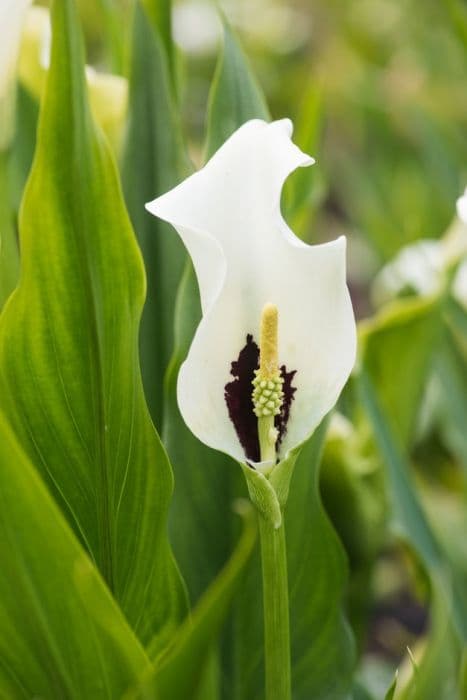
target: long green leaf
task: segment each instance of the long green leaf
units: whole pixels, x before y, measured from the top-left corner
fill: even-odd
[[[415,490],[406,458],[393,434],[377,392],[367,371],[362,368],[358,380],[361,401],[374,431],[375,440],[387,470],[387,478],[391,509],[393,530],[397,535],[410,544],[420,558],[428,574],[442,584],[442,592],[446,601],[447,608],[454,610],[453,621],[460,639],[467,640],[467,597],[460,572],[452,566],[448,558],[442,551]]]
[[[116,170],[106,143],[90,122],[83,77],[83,55],[73,0],[54,2],[52,58],[40,121],[36,155],[23,202],[20,226],[22,261],[20,284],[5,308],[0,324],[0,390],[3,408],[22,445],[43,476],[62,509],[97,564],[132,626],[145,643],[156,635],[163,646],[185,611],[183,588],[169,548],[166,532],[166,516],[173,483],[169,463],[148,415],[140,379],[137,342],[138,324],[145,291],[142,262],[123,203]]]
[[[241,582],[243,571],[252,553],[256,538],[256,530],[254,512],[248,502],[240,502],[240,512],[244,518],[244,530],[232,556],[221,572],[200,600],[192,615],[181,628],[176,638],[173,649],[157,670],[148,676],[138,697],[167,699],[172,698],[199,698],[205,700],[207,695],[198,695],[205,672],[210,650],[224,620],[233,594]]]
[[[0,580],[0,697],[10,700],[24,700],[28,698],[59,698],[99,700],[117,698],[149,668],[148,659],[91,562],[69,528],[39,477],[16,442],[2,415],[0,421],[0,560],[3,568]]]
[[[147,9],[149,15],[161,38],[167,58],[172,79],[174,79],[175,71],[175,64],[174,47],[172,37],[172,4],[171,0],[141,0]]]
[[[299,168],[291,174],[285,186],[283,199],[286,217],[292,229],[300,236],[305,239],[309,238],[309,226],[323,197],[325,188],[323,177],[323,169],[319,161],[319,150],[323,129],[323,98],[322,91],[314,83],[306,90],[296,121],[294,135],[294,140],[303,152],[318,158],[318,162],[315,167]]]
[[[209,99],[206,153],[207,157],[211,156],[230,135],[246,121],[253,118],[269,119],[269,111],[261,91],[253,75],[250,70],[245,56],[238,42],[228,24],[224,20],[224,43],[222,55],[218,61]]]
[[[16,233],[13,220],[10,198],[10,191],[8,171],[8,154],[0,151],[0,311],[6,300],[17,284],[19,267],[19,253],[16,238]]]
[[[135,8],[130,85],[130,107],[128,133],[123,164],[123,180],[127,203],[143,254],[148,278],[148,291],[142,319],[140,343],[143,380],[149,407],[155,424],[160,430],[162,423],[162,395],[163,377],[169,362],[173,347],[173,318],[176,294],[185,261],[184,248],[177,234],[166,224],[150,215],[144,208],[145,203],[173,187],[187,174],[188,166],[183,146],[179,121],[173,106],[165,55],[158,34],[138,1]]]
[[[355,658],[353,638],[343,612],[343,597],[347,576],[347,564],[343,548],[322,506],[319,490],[319,470],[326,425],[322,425],[300,452],[292,479],[285,520],[287,543],[291,620],[293,700],[307,700],[315,697],[321,700],[338,700],[348,698]]]

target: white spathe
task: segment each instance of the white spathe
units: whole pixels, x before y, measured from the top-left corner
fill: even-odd
[[[299,166],[311,165],[314,161],[291,142],[292,124],[288,119],[269,123],[252,119],[232,135],[202,169],[168,192],[147,205],[148,211],[175,226],[187,249],[195,267],[201,295],[202,318],[178,378],[178,403],[186,424],[201,441],[244,462],[245,456],[229,417],[224,398],[224,386],[233,379],[230,374],[231,362],[237,358],[250,332],[258,343],[261,312],[267,301],[277,305],[279,312],[279,363],[296,372],[293,384],[297,389],[280,454],[281,458],[310,435],[335,403],[353,367],[356,349],[356,326],[346,282],[345,241],[343,237],[326,244],[310,246],[299,240],[287,226],[280,213],[280,200],[283,184],[289,174]]]
[[[27,8],[31,4],[31,0],[0,0],[0,150],[8,146],[13,135],[16,74],[16,68],[23,23]]]

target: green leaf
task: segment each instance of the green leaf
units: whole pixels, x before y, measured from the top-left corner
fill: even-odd
[[[467,420],[467,363],[451,334],[447,332],[441,350],[437,355],[435,363],[435,375],[438,380],[440,395],[437,408],[439,415],[440,426],[444,440],[462,465],[467,476],[467,443],[465,435],[465,428]]]
[[[174,51],[174,47],[172,39],[172,4],[171,0],[142,0],[153,23],[160,36],[166,55],[171,75],[174,79],[175,72],[174,59],[175,61]]]
[[[393,432],[403,445],[410,444],[413,434],[427,378],[432,366],[433,355],[438,340],[441,334],[441,299],[436,298],[402,300],[394,302],[372,319],[360,324],[360,352],[367,371],[378,388],[378,393]]]
[[[0,416],[0,557],[3,572],[0,578],[0,696],[11,700],[27,698],[61,698],[99,700],[103,698],[116,699],[150,667],[147,657],[91,562],[70,530],[37,474],[16,442],[4,419]]]
[[[30,94],[26,88],[19,84],[17,91],[17,103],[16,107],[17,117],[16,133],[12,147],[10,169],[9,175],[12,194],[14,210],[16,213],[19,209],[26,181],[30,171],[35,148],[37,124],[39,107],[35,98]]]
[[[294,141],[300,149],[314,157],[318,156],[318,162],[315,166],[298,169],[290,175],[285,185],[283,198],[286,218],[293,231],[298,235],[306,239],[308,235],[308,229],[324,194],[323,170],[319,160],[319,149],[323,128],[323,98],[322,91],[313,83],[306,92],[297,119],[295,120]]]
[[[6,300],[16,286],[18,280],[19,262],[19,252],[17,243],[10,199],[10,186],[8,168],[8,156],[5,152],[0,152],[0,311]]]
[[[358,381],[360,398],[373,430],[376,444],[387,469],[387,481],[392,517],[392,528],[395,534],[411,545],[420,558],[429,576],[442,583],[442,590],[448,609],[452,608],[454,612],[453,618],[457,633],[461,639],[467,639],[467,597],[462,580],[462,573],[453,567],[447,556],[442,551],[431,527],[413,484],[408,463],[399,445],[392,432],[377,391],[367,371],[363,369],[359,372]]]
[[[139,1],[135,7],[130,84],[130,106],[128,132],[123,163],[123,182],[128,206],[145,262],[148,280],[147,296],[141,324],[140,346],[143,380],[149,407],[156,426],[160,429],[162,425],[162,397],[163,377],[169,363],[173,347],[173,318],[176,294],[186,257],[182,243],[171,227],[149,214],[144,207],[145,203],[175,186],[189,171],[183,145],[179,121],[173,105],[165,56],[157,31],[153,29]]]
[[[234,592],[239,586],[244,569],[252,553],[256,538],[255,513],[248,502],[243,501],[236,504],[244,518],[244,531],[231,558],[213,583],[202,597],[192,614],[182,626],[176,638],[173,648],[157,670],[147,678],[140,692],[135,697],[168,698],[196,698],[209,658],[209,652],[218,634],[227,612]],[[204,695],[199,699],[206,700]]]
[[[36,154],[23,202],[20,226],[22,265],[20,282],[0,320],[0,382],[3,410],[32,463],[39,469],[64,513],[95,561],[129,621],[144,643],[156,636],[163,647],[185,612],[184,592],[166,537],[166,517],[172,489],[172,476],[167,457],[150,420],[144,399],[139,370],[137,340],[139,319],[144,298],[144,277],[141,259],[123,202],[116,169],[106,143],[93,126],[88,111],[83,75],[83,56],[75,9],[71,0],[54,2],[52,59],[41,113]]]
[[[269,111],[261,91],[253,75],[250,70],[245,56],[235,36],[224,19],[224,43],[223,52],[217,64],[209,98],[206,155],[210,157],[235,130],[245,122],[253,118],[258,118],[269,120]]]
[[[343,548],[323,508],[319,491],[319,475],[321,456],[326,424],[322,424],[315,434],[304,446],[297,460],[291,483],[285,516],[285,524],[287,544],[290,600],[292,653],[292,683],[294,700],[307,700],[314,697],[324,700],[337,700],[348,697],[355,658],[353,638],[343,612],[343,596],[347,578],[347,564]]]
[[[394,700],[395,694],[397,687],[397,681],[398,677],[396,672],[396,674],[385,696],[384,700]]]

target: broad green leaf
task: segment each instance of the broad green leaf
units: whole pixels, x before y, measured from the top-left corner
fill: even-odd
[[[4,152],[0,152],[0,311],[6,300],[16,286],[18,278],[19,262],[19,253],[12,213],[12,208],[10,200],[10,189],[8,159],[8,154]]]
[[[12,190],[13,205],[16,213],[19,209],[25,184],[31,168],[35,147],[36,133],[39,107],[37,102],[30,92],[19,83],[17,93],[17,121],[15,137],[12,147],[10,174],[10,183]]]
[[[225,20],[224,22],[224,44],[222,54],[218,62],[209,97],[206,154],[209,158],[235,130],[245,122],[253,118],[269,119],[269,113],[265,100],[255,79],[248,66],[247,60],[236,38]]]
[[[142,0],[153,23],[159,34],[166,54],[171,75],[173,80],[175,72],[174,59],[175,61],[174,51],[174,47],[172,39],[172,4],[171,0]]]
[[[160,430],[162,425],[162,395],[163,379],[173,348],[173,317],[176,294],[186,256],[180,238],[168,225],[149,214],[145,209],[144,204],[173,187],[187,174],[188,166],[183,146],[179,121],[173,106],[165,54],[156,30],[151,25],[141,5],[138,1],[135,8],[130,85],[130,108],[128,132],[123,165],[123,180],[127,203],[143,255],[147,272],[148,288],[141,326],[140,345],[143,380],[148,404],[155,424]]]
[[[431,368],[436,343],[441,335],[441,300],[436,299],[397,300],[374,318],[360,324],[360,351],[366,370],[377,387],[380,398],[393,432],[403,445],[410,444],[429,372]]]
[[[5,308],[0,321],[0,390],[3,410],[30,459],[40,471],[61,508],[93,558],[138,636],[146,643],[155,636],[163,647],[185,612],[184,590],[166,538],[166,517],[173,481],[167,457],[150,421],[143,394],[138,363],[138,326],[145,290],[142,262],[122,199],[117,173],[107,145],[90,120],[83,77],[83,55],[73,0],[54,2],[52,57],[40,121],[35,159],[23,202],[20,223],[22,262],[20,283]]]
[[[298,235],[306,239],[309,234],[308,229],[318,206],[324,194],[323,169],[319,161],[319,147],[323,129],[323,100],[322,91],[314,83],[306,92],[296,121],[294,133],[294,141],[302,151],[316,157],[318,161],[314,167],[300,168],[291,174],[285,185],[283,198],[285,215],[293,231]]]
[[[150,667],[144,652],[95,568],[69,528],[38,475],[20,449],[2,416],[0,420],[0,559],[2,563],[2,575],[0,579],[0,697],[10,700],[33,698],[59,698],[99,700],[117,698]]]
[[[322,447],[327,424],[323,424],[303,448],[298,458],[292,479],[285,517],[285,525],[287,542],[291,621],[293,700],[307,700],[315,697],[321,700],[338,700],[348,697],[354,665],[354,645],[351,633],[343,614],[343,596],[347,578],[347,564],[343,548],[323,508],[319,491],[319,475]]]
[[[213,583],[202,597],[191,615],[184,623],[176,637],[173,648],[157,670],[149,676],[143,684],[143,689],[135,696],[165,699],[172,698],[197,698],[205,700],[207,695],[198,695],[212,645],[216,638],[227,613],[233,594],[239,587],[244,569],[252,553],[256,538],[255,513],[248,502],[239,502],[240,512],[244,517],[244,530],[232,556]]]
[[[105,59],[112,72],[121,74],[125,66],[125,42],[124,23],[128,15],[128,11],[134,0],[76,0],[82,22],[86,39],[94,49],[105,49]]]

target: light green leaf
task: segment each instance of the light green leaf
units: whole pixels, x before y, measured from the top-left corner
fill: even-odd
[[[435,298],[402,300],[394,302],[372,319],[360,324],[360,352],[367,371],[378,388],[378,392],[387,417],[391,424],[391,430],[404,446],[411,443],[423,393],[428,375],[431,369],[434,351],[441,332],[441,299]]]
[[[8,169],[8,158],[7,153],[0,152],[0,311],[6,300],[17,284],[19,267],[19,252],[17,243],[10,199],[10,187]]]
[[[269,111],[260,89],[248,66],[247,60],[236,38],[225,20],[224,23],[224,45],[222,54],[218,62],[209,97],[206,155],[210,157],[235,130],[245,122],[253,118],[269,119]]]
[[[306,239],[309,233],[308,229],[324,193],[323,168],[319,161],[319,147],[323,129],[323,98],[322,91],[313,83],[305,93],[301,108],[295,121],[294,141],[302,151],[318,159],[318,163],[314,167],[299,168],[291,174],[285,185],[283,199],[286,218],[293,231],[298,235]]]
[[[176,294],[186,257],[180,238],[168,225],[149,214],[144,207],[145,203],[175,186],[188,172],[188,165],[184,151],[179,121],[173,106],[165,55],[157,31],[153,29],[141,5],[138,1],[135,7],[130,84],[130,108],[128,132],[123,163],[123,179],[126,198],[146,266],[148,281],[147,296],[141,324],[140,345],[143,380],[149,407],[156,426],[162,428],[162,393],[163,379],[173,348],[173,318]]]
[[[394,700],[395,694],[397,687],[397,677],[398,679],[397,672],[385,696],[384,700]]]
[[[290,599],[292,654],[292,683],[294,700],[307,700],[315,697],[321,700],[339,700],[348,696],[355,659],[354,645],[351,632],[343,613],[343,596],[347,578],[347,564],[343,548],[323,508],[319,491],[319,471],[326,424],[322,424],[315,434],[304,446],[297,460],[293,476],[285,515]]]
[[[25,184],[30,171],[35,148],[36,134],[39,106],[36,100],[20,83],[17,90],[17,102],[16,106],[17,120],[15,137],[12,146],[9,178],[12,194],[13,206],[15,213],[19,210]]]
[[[174,47],[172,39],[172,4],[171,0],[142,0],[153,23],[160,36],[166,55],[170,72],[173,79],[175,72],[174,59],[175,61],[174,51]]]
[[[40,471],[61,508],[93,558],[138,636],[146,643],[155,636],[163,647],[185,612],[183,588],[169,548],[166,533],[166,516],[172,489],[172,477],[168,460],[148,415],[139,374],[137,336],[145,286],[141,259],[122,199],[116,169],[106,143],[91,123],[83,77],[83,55],[73,0],[61,0],[54,3],[52,57],[40,120],[36,155],[23,202],[20,224],[22,263],[20,283],[5,308],[0,323],[0,390],[3,410],[30,459]]]
[[[238,502],[239,512],[244,516],[244,531],[231,558],[201,599],[191,615],[182,626],[175,640],[174,647],[155,673],[149,675],[136,697],[165,699],[172,698],[199,698],[205,700],[206,696],[197,696],[209,656],[209,652],[218,634],[227,612],[234,592],[238,589],[244,569],[252,553],[256,538],[255,513],[248,502]]]
[[[39,477],[14,439],[4,420],[0,416],[0,559],[2,563],[2,575],[0,579],[0,697],[10,700],[33,698],[67,698],[75,700],[115,700],[150,667],[144,652],[91,562],[72,533]]]

